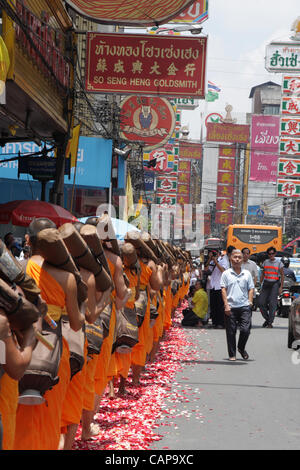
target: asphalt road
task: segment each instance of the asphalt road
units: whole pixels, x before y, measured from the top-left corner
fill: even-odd
[[[237,362],[229,362],[226,345],[225,330],[184,328],[190,341],[196,345],[197,355],[186,361],[173,383],[171,392],[164,402],[167,417],[160,422],[159,433],[164,437],[152,446],[153,450],[167,449],[174,450],[291,450],[300,448],[300,366],[292,362],[293,351],[287,348],[287,319],[275,318],[273,329],[261,328],[263,321],[259,311],[253,313],[253,327],[246,349],[250,357],[248,361],[244,361],[237,353]]]

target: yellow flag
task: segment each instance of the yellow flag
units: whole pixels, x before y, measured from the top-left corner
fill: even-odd
[[[80,124],[73,128],[72,138],[68,141],[67,149],[66,150],[66,158],[71,158],[70,167],[76,167],[77,161],[77,157],[79,141],[80,132],[81,124]]]
[[[134,215],[133,208],[133,193],[130,174],[128,171],[126,186],[126,207],[124,216],[124,220],[126,220],[127,221],[130,216]]]
[[[143,206],[143,200],[142,196],[140,196],[137,208],[136,207],[135,217],[138,217],[140,214],[141,210]]]

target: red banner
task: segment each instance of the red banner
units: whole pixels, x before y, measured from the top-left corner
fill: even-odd
[[[207,37],[192,38],[188,37],[123,34],[95,33],[90,32],[87,35],[86,69],[86,91],[97,93],[135,94],[189,97],[205,98],[205,77]]]
[[[200,160],[202,157],[202,146],[199,141],[199,143],[188,142],[184,142],[180,141],[179,151],[180,157],[180,158],[189,159]]]

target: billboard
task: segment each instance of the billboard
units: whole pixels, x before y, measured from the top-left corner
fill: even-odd
[[[113,34],[88,32],[87,37],[86,70],[86,77],[85,88],[87,92],[100,93],[135,94],[177,97],[188,97],[205,98],[205,78],[207,37],[194,38],[190,37],[164,36],[136,34]]]
[[[253,115],[251,123],[251,156],[250,175],[249,179],[252,181],[267,182],[275,182],[277,177],[278,146],[279,142],[280,126],[280,116],[266,115]]]

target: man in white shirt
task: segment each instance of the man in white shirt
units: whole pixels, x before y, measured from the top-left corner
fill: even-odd
[[[229,360],[236,361],[236,337],[237,325],[240,329],[239,338],[237,348],[243,359],[247,360],[249,356],[245,349],[246,344],[249,337],[251,328],[252,307],[254,285],[252,277],[249,271],[241,269],[242,259],[242,255],[241,251],[236,249],[232,252],[231,259],[232,267],[224,272],[221,277],[222,296],[224,301],[225,319],[227,345],[229,356]]]
[[[210,262],[209,265],[210,277],[209,281],[210,295],[210,314],[212,321],[212,326],[215,328],[225,328],[224,311],[224,305],[222,297],[221,284],[220,286],[221,277],[223,272],[231,266],[229,260],[228,255],[222,256],[220,250],[216,250],[215,252],[210,252],[209,255]]]

